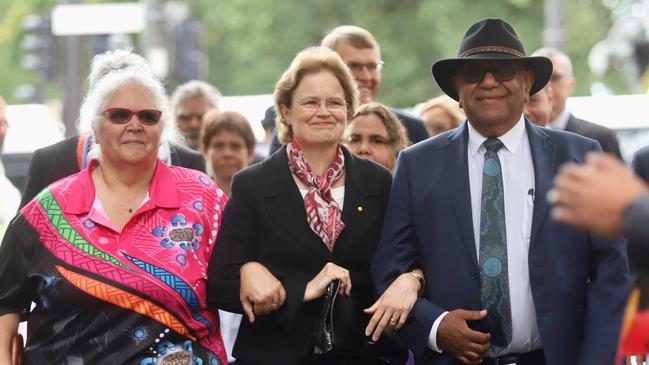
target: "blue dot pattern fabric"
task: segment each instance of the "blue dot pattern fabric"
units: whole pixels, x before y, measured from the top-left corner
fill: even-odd
[[[482,307],[488,311],[487,320],[492,324],[491,341],[492,350],[497,353],[506,348],[511,341],[512,331],[507,262],[507,249],[506,226],[504,206],[504,195],[501,165],[497,152],[503,145],[501,141],[496,138],[489,138],[484,143],[486,150],[484,158],[481,204],[479,266],[480,264],[481,292]]]

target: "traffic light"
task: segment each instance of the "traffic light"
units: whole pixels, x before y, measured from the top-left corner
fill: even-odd
[[[37,72],[43,81],[50,81],[54,78],[55,72],[54,42],[55,38],[51,31],[51,18],[49,14],[30,14],[23,18],[22,28],[25,33],[21,42],[21,47],[24,51],[24,55],[21,62],[22,68]]]
[[[644,39],[639,41],[635,42],[634,47],[633,56],[638,74],[641,76],[645,74],[649,68],[649,39]]]
[[[194,79],[205,80],[207,76],[207,58],[205,50],[205,26],[200,21],[192,20],[186,20],[178,23],[173,29],[173,77],[179,83],[183,83]]]

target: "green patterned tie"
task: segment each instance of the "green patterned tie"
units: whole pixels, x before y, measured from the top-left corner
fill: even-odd
[[[483,307],[488,311],[488,320],[492,323],[491,343],[494,353],[498,353],[511,342],[512,331],[508,276],[506,226],[504,204],[504,193],[501,166],[497,152],[503,145],[501,141],[496,138],[489,138],[483,143],[487,150],[484,156],[481,207],[480,232],[480,248],[479,259],[481,283],[481,299]]]

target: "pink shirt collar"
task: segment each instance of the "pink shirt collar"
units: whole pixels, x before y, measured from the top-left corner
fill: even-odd
[[[152,209],[156,207],[163,208],[179,208],[180,204],[174,175],[170,172],[170,167],[158,160],[156,166],[149,189],[149,200],[140,207],[139,211]],[[91,172],[99,163],[96,159],[92,159],[86,168],[80,172],[76,179],[70,184],[70,191],[74,192],[62,206],[63,212],[69,214],[86,214],[91,211],[96,194],[93,181],[91,176]]]

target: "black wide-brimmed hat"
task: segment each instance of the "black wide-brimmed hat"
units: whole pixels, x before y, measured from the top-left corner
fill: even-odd
[[[531,96],[544,87],[551,77],[552,71],[552,62],[546,57],[527,57],[523,45],[512,26],[502,19],[483,19],[472,25],[465,34],[462,40],[457,58],[445,59],[435,62],[432,67],[433,76],[440,87],[446,94],[457,101],[459,97],[452,83],[452,77],[456,75],[460,67],[467,62],[491,60],[504,60],[520,62],[527,65],[534,73],[535,79],[530,91]]]

